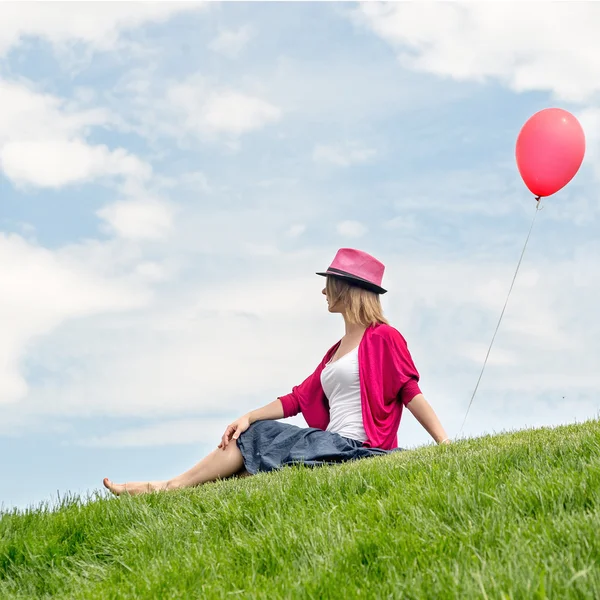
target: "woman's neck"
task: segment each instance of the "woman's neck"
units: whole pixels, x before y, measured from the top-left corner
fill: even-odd
[[[349,322],[347,318],[344,315],[345,329],[345,337],[349,338],[358,337],[362,336],[366,328],[364,325]]]

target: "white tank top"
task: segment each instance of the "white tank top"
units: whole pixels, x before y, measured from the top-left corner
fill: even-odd
[[[330,410],[330,420],[327,430],[349,438],[364,442],[367,438],[363,423],[359,375],[358,352],[358,347],[332,363],[326,365],[321,374],[321,384],[329,402]]]

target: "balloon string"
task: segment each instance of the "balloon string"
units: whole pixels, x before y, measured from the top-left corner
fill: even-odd
[[[518,264],[503,308],[491,342],[478,380],[466,412],[459,434],[459,437],[461,435],[470,409],[477,391],[491,351],[493,344],[505,311],[518,273],[528,242],[538,213],[541,209],[540,197],[539,196],[535,198],[537,203],[535,212]]]

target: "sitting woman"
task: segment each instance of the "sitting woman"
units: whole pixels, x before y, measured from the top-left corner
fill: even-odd
[[[309,466],[319,466],[384,454],[400,450],[397,446],[397,432],[405,405],[437,443],[449,443],[448,438],[435,413],[418,388],[419,376],[403,337],[383,316],[379,295],[387,292],[381,286],[385,266],[369,254],[355,249],[341,248],[327,271],[316,274],[326,276],[326,285],[322,292],[326,297],[330,312],[342,314],[345,324],[345,336],[329,349],[313,373],[290,393],[261,408],[244,415],[228,426],[217,448],[188,471],[166,481],[140,482],[116,484],[105,478],[104,485],[115,495],[126,493],[134,495],[153,491],[179,489],[233,476],[244,476],[279,469],[287,465],[302,463]],[[305,428],[276,421],[299,414],[303,415],[309,427]]]

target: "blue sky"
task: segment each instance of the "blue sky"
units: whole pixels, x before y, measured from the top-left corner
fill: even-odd
[[[0,505],[21,508],[71,493],[93,493],[106,475],[115,481],[166,478],[189,467],[215,447],[230,420],[287,392],[309,374],[325,352],[343,333],[342,319],[327,312],[317,271],[326,268],[339,247],[359,247],[386,263],[384,307],[389,320],[405,335],[421,376],[422,389],[451,436],[457,436],[535,211],[535,202],[518,176],[513,151],[520,127],[534,112],[553,105],[573,111],[584,125],[588,144],[585,162],[571,185],[543,202],[517,282],[464,431],[468,435],[572,422],[598,416],[600,328],[596,317],[599,277],[598,125],[600,121],[600,45],[596,32],[600,9],[595,3],[521,3],[517,12],[508,3],[459,4],[373,3],[68,3],[71,19],[64,20],[59,4],[0,4],[0,447]],[[407,412],[400,427],[399,444],[408,448],[431,442],[427,434]]]

